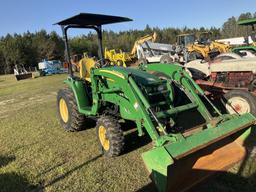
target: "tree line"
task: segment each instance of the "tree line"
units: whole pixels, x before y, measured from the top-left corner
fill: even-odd
[[[23,34],[14,34],[12,35],[8,34],[5,36],[0,38],[0,74],[6,74],[13,73],[13,69],[15,65],[24,67],[27,69],[37,67],[37,64],[44,59],[52,60],[54,59],[63,61],[64,57],[64,43],[61,36],[54,32],[47,33],[44,29],[35,33],[27,32]],[[103,40],[103,46],[110,49],[114,48],[129,52],[137,39],[148,34],[157,33],[157,42],[164,43],[175,44],[177,35],[184,33],[193,33],[197,34],[206,31],[211,31],[213,40],[215,39],[236,37],[241,36],[248,36],[251,32],[251,28],[236,25],[238,20],[252,18],[256,18],[256,13],[243,13],[238,17],[232,16],[224,22],[221,28],[212,27],[210,28],[189,28],[185,27],[181,29],[177,28],[167,27],[165,28],[151,27],[147,25],[144,30],[131,30],[118,32],[108,31],[104,31]],[[70,38],[70,46],[72,54],[81,54],[85,52],[92,56],[96,56],[98,50],[97,41],[97,37],[95,33],[90,32],[89,34]]]

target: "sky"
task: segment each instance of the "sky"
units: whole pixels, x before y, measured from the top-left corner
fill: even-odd
[[[256,13],[256,0],[178,0],[180,1],[172,0],[131,0],[127,1],[115,0],[42,0],[0,0],[0,36],[6,35],[8,33],[23,33],[27,31],[33,32],[45,29],[49,32],[54,30],[61,35],[61,31],[58,26],[52,24],[82,12],[96,13],[101,14],[108,14],[128,17],[134,20],[133,22],[129,22],[104,26],[104,29],[109,30],[120,31],[132,29],[144,29],[147,24],[152,27],[158,27],[162,28],[167,27],[194,27],[198,28],[202,26],[208,28],[213,26],[216,27],[221,27],[224,22],[231,16],[238,16],[242,13],[249,12]],[[81,31],[72,33],[71,35],[77,35],[81,34]]]

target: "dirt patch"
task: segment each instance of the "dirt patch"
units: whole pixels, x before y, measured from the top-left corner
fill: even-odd
[[[16,100],[14,99],[10,99],[6,100],[0,101],[0,106],[6,105],[14,102]]]
[[[0,119],[7,118],[9,117],[10,113],[23,109],[25,107],[31,107],[35,105],[40,105],[38,104],[46,103],[55,99],[57,93],[55,92],[49,92],[51,93],[47,93],[34,96],[30,97],[20,96],[15,99],[10,99],[4,100],[0,102]]]

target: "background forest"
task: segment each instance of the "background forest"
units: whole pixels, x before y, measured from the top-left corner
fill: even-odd
[[[64,44],[61,37],[55,32],[47,33],[44,29],[35,33],[27,32],[23,34],[14,34],[12,35],[8,34],[4,37],[0,37],[0,74],[4,74],[13,73],[13,69],[14,65],[23,66],[26,68],[32,67],[36,67],[39,62],[44,59],[52,60],[55,59],[59,59],[63,61],[64,53]],[[222,28],[217,28],[213,27],[209,29],[202,27],[199,29],[193,28],[191,29],[186,27],[181,29],[169,27],[162,28],[146,26],[144,30],[133,30],[117,32],[109,31],[104,31],[103,45],[109,48],[121,49],[128,52],[130,51],[136,39],[148,34],[152,34],[154,30],[158,34],[157,41],[158,42],[174,44],[176,40],[176,36],[183,33],[197,33],[201,31],[211,31],[213,34],[213,39],[228,38],[249,35],[252,29],[245,27],[241,27],[236,24],[238,20],[256,17],[256,13],[244,13],[237,17],[232,17],[223,23]],[[97,38],[95,34],[90,32],[86,35],[78,36],[70,38],[71,50],[72,54],[81,54],[85,52],[92,56],[97,55]]]

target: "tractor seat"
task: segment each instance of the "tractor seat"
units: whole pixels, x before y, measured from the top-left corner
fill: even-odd
[[[90,82],[90,72],[91,68],[95,67],[96,62],[95,61],[94,59],[90,58],[84,58],[79,61],[80,71],[80,78],[85,79],[85,80]]]

